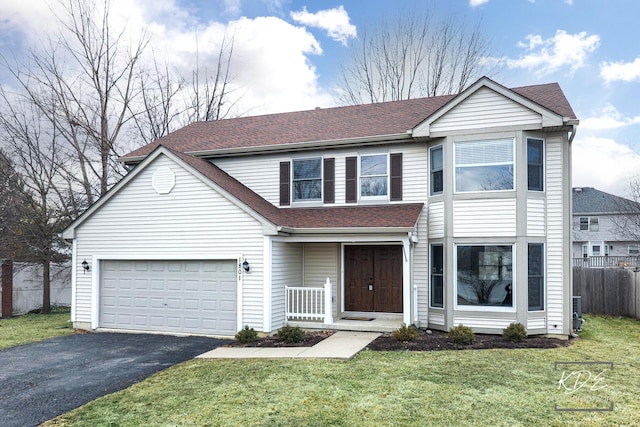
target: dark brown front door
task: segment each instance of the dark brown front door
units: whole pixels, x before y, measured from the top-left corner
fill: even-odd
[[[345,247],[345,311],[402,313],[402,293],[403,269],[402,246],[350,245]]]

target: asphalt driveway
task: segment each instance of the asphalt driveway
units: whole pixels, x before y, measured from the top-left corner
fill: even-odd
[[[93,333],[65,336],[26,345],[0,350],[0,424],[4,427],[17,427],[34,426],[82,405],[101,396],[123,389],[150,376],[154,373],[213,349],[229,341],[200,337],[180,337],[159,335],[141,334]]]

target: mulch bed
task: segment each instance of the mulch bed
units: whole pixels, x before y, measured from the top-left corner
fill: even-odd
[[[287,343],[275,336],[268,336],[263,338],[259,338],[255,341],[247,343],[242,343],[238,341],[235,341],[224,346],[227,347],[311,347],[335,333],[335,331],[305,331],[305,333],[303,341],[298,343]]]
[[[476,334],[474,343],[468,344],[456,344],[449,341],[446,332],[431,330],[418,329],[418,336],[414,341],[406,342],[402,342],[398,341],[394,338],[392,333],[385,333],[368,345],[368,349],[375,351],[390,351],[399,350],[422,351],[451,350],[488,349],[540,348],[545,349],[563,347],[570,345],[573,340],[562,340],[553,338],[537,337],[529,337],[520,342],[512,342],[500,335],[484,335]]]
[[[529,337],[520,342],[512,342],[499,335],[484,335],[476,334],[474,343],[465,345],[452,343],[448,340],[447,333],[440,331],[419,329],[417,338],[410,342],[401,342],[395,339],[392,333],[385,333],[368,345],[368,349],[374,351],[396,351],[400,350],[421,351],[452,350],[536,348],[545,349],[569,346],[574,340],[562,340],[553,338],[537,337]],[[306,331],[303,341],[299,343],[287,343],[275,336],[268,336],[249,343],[242,343],[237,340],[224,346],[229,347],[310,347],[332,335],[336,331]]]

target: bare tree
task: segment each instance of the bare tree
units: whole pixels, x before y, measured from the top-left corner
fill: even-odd
[[[341,66],[341,76],[338,85],[338,101],[344,104],[370,103],[458,93],[482,74],[483,68],[482,61],[488,50],[487,43],[483,37],[480,24],[470,25],[454,16],[438,21],[430,14],[407,14],[377,26],[372,29],[366,28],[360,33],[359,39],[346,63]]]
[[[97,197],[105,193],[122,172],[112,159],[130,148],[121,136],[123,128],[132,118],[130,105],[139,92],[135,84],[140,59],[148,41],[143,33],[132,46],[124,35],[124,30],[114,33],[110,19],[110,2],[106,0],[96,3],[85,0],[60,0],[63,13],[57,17],[60,30],[57,35],[48,39],[44,49],[33,49],[27,65],[16,65],[5,59],[5,63],[23,90],[25,95],[45,116],[58,131],[58,136],[72,147],[77,158],[77,178],[90,205]]]
[[[10,231],[15,238],[16,248],[26,248],[18,255],[21,260],[42,265],[43,270],[43,290],[42,313],[50,313],[50,302],[51,264],[64,261],[67,257],[64,247],[57,234],[78,214],[79,203],[73,187],[74,183],[69,179],[67,150],[60,132],[48,119],[39,107],[25,99],[15,99],[2,90],[0,96],[3,112],[0,116],[0,129],[15,172],[20,176],[12,187],[14,198],[20,202],[19,208],[20,221],[14,224],[14,229]]]
[[[625,240],[635,242],[640,242],[640,177],[635,177],[630,180],[627,187],[627,198],[617,197],[613,198],[616,215],[613,215],[611,220],[615,228],[618,237]]]

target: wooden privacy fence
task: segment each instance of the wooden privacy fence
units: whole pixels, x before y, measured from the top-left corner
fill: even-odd
[[[623,268],[595,268],[573,267],[573,295],[582,297],[582,311],[588,313],[632,317],[640,320],[640,272],[635,269]]]

